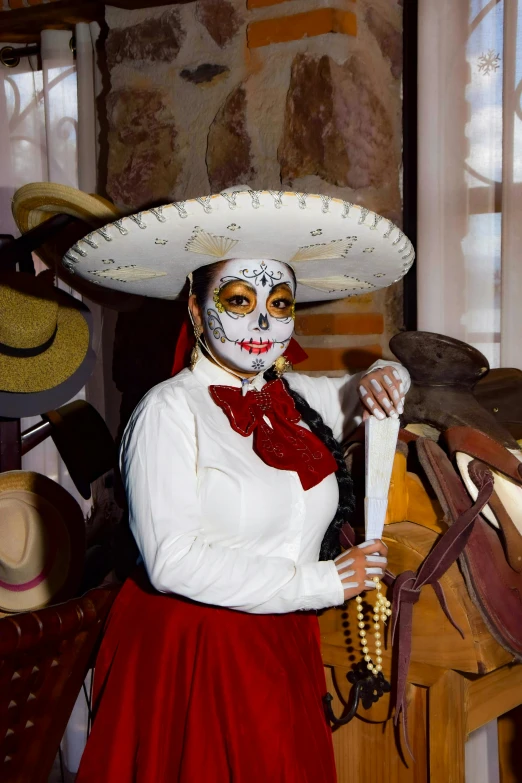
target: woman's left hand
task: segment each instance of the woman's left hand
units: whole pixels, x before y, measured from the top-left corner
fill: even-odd
[[[359,391],[360,398],[365,408],[362,419],[367,419],[371,413],[378,419],[384,419],[386,416],[396,418],[404,412],[404,403],[405,389],[398,370],[391,366],[386,366],[374,370],[363,377],[360,382]]]

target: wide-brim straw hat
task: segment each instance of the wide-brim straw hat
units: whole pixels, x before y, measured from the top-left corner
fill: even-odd
[[[69,294],[52,286],[45,276],[35,276],[18,272],[4,272],[0,277],[0,416],[11,418],[33,415],[57,407],[65,402],[83,386],[93,368],[95,358],[92,348],[92,321],[87,307]]]
[[[77,189],[59,184],[43,182],[25,184],[14,193],[12,204],[13,215],[20,231],[24,233],[38,226],[50,217],[57,214],[66,214],[84,221],[94,228],[121,217],[120,211],[114,204],[100,196],[87,194]]]
[[[24,234],[40,225],[55,215],[68,215],[81,221],[92,229],[103,227],[107,223],[121,217],[121,213],[113,203],[97,195],[91,195],[77,189],[59,184],[43,182],[25,184],[15,192],[12,201],[12,210],[14,219],[20,232]],[[64,252],[86,230],[85,225],[72,224],[61,229],[59,233],[44,242],[35,252],[47,265],[55,270],[61,279],[91,301],[106,307],[122,311],[136,309],[140,304],[140,298],[105,291],[83,280],[76,278],[60,263]]]
[[[68,270],[89,281],[122,292],[132,292],[151,297],[175,299],[183,289],[187,275],[194,269],[226,259],[262,260],[271,259],[290,264],[297,275],[297,302],[330,300],[369,292],[386,287],[403,277],[413,263],[415,253],[411,243],[401,230],[390,221],[367,209],[329,196],[293,192],[255,191],[238,187],[219,194],[168,204],[119,219],[91,232],[72,246],[64,256],[63,263]]]
[[[66,600],[74,595],[82,577],[85,554],[85,526],[82,512],[78,504],[64,488],[44,475],[28,471],[8,471],[0,474],[0,609],[10,612],[23,612]]]

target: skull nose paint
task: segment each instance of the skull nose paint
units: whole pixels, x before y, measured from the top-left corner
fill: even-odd
[[[267,315],[261,313],[259,316],[258,323],[260,329],[262,330],[266,330],[270,327],[269,326]]]

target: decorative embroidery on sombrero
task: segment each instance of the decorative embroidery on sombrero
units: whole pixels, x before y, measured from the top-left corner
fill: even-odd
[[[355,293],[376,288],[372,284],[353,277],[345,276],[341,275],[322,278],[314,278],[304,279],[298,278],[298,283],[324,292],[343,291],[352,291]]]
[[[230,366],[246,372],[259,371],[271,365],[287,348],[294,330],[295,303],[295,283],[287,265],[276,261],[250,261],[235,259],[226,262],[221,268],[204,303],[204,331],[208,344],[217,357]]]
[[[227,237],[214,235],[207,232],[198,226],[196,226],[193,231],[192,235],[185,245],[185,250],[202,255],[207,255],[220,259],[229,254],[231,249],[237,245],[239,240],[233,239]]]
[[[327,243],[321,243],[300,247],[299,249],[290,260],[289,263],[294,263],[296,262],[345,257],[353,246],[353,243],[357,240],[357,236],[351,236],[343,239],[333,240]]]
[[[131,282],[144,280],[164,276],[166,276],[167,272],[155,271],[150,269],[138,267],[137,265],[128,265],[111,268],[104,270],[95,270],[90,273],[96,276],[107,279],[117,280],[121,282]]]

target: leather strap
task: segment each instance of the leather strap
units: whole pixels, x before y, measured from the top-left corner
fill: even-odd
[[[503,547],[506,558],[510,566],[518,573],[522,573],[522,537],[502,503],[497,493],[493,491],[490,499],[489,504],[500,526],[503,540]],[[494,480],[492,475],[487,465],[477,460],[474,460],[468,464],[468,472],[471,479],[477,487],[481,486],[484,480],[485,475],[488,474]]]
[[[397,684],[394,721],[396,726],[402,712],[405,743],[411,756],[407,732],[407,716],[405,695],[411,650],[413,607],[419,599],[421,588],[428,583],[433,587],[446,617],[463,637],[463,633],[451,616],[439,579],[461,554],[467,542],[475,520],[489,500],[494,489],[491,474],[485,476],[476,501],[473,505],[459,477],[442,449],[431,439],[419,438],[416,443],[420,461],[441,504],[447,511],[452,523],[446,532],[441,536],[416,573],[406,571],[397,577],[393,586],[392,645],[396,643]]]
[[[510,451],[495,440],[487,435],[470,427],[460,426],[454,426],[445,431],[444,436],[452,458],[456,452],[462,452],[478,459],[512,479],[519,484],[522,484],[522,464]]]

